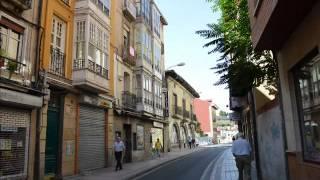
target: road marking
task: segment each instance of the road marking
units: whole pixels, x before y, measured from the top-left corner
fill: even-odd
[[[225,150],[221,152],[211,161],[211,162],[204,171],[200,179],[201,180],[208,180],[204,178],[206,177],[206,176],[209,172],[211,169],[212,171],[213,167],[215,171],[214,165],[213,163],[224,154],[226,150]],[[212,173],[211,172],[209,177],[210,177],[211,180]]]
[[[169,161],[165,162],[159,166],[152,169],[142,174],[137,176],[138,177],[136,177],[131,180],[137,180],[141,178],[158,170],[159,169],[171,164],[176,163],[174,162],[179,161],[185,159],[190,158],[193,153],[201,152],[202,151],[206,150],[206,148],[205,148],[198,150],[185,155],[182,155],[182,157],[179,157],[172,160],[168,160],[170,161],[168,162]]]

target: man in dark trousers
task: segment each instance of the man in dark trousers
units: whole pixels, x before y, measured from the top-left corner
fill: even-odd
[[[238,169],[239,173],[239,180],[243,180],[243,175],[245,175],[245,180],[251,180],[251,157],[250,157],[252,149],[249,143],[245,138],[244,140],[244,135],[241,133],[238,134],[238,139],[234,141],[233,140],[232,149],[233,156],[234,156],[236,161],[236,165]]]
[[[122,163],[121,165],[122,158],[122,154],[125,149],[125,145],[124,144],[120,138],[121,137],[117,137],[115,143],[114,142],[114,147],[115,157],[117,162],[115,171],[117,171],[119,167],[120,170],[122,170]]]

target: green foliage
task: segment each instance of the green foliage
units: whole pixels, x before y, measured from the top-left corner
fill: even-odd
[[[251,38],[250,22],[248,13],[247,0],[206,0],[211,3],[213,11],[221,11],[221,17],[217,23],[213,24],[208,24],[208,29],[196,31],[197,34],[204,38],[210,40],[202,47],[214,47],[207,53],[220,53],[221,55],[217,62],[216,66],[213,68],[220,77],[219,81],[214,84],[219,85],[227,84],[231,90],[232,96],[240,96],[244,95],[253,87],[260,86],[265,80],[268,87],[277,87],[277,64],[269,51],[258,52],[253,49]]]
[[[9,61],[8,64],[7,69],[8,69],[10,73],[12,73],[17,70],[18,65],[17,62],[11,61]]]
[[[228,116],[228,113],[224,111],[220,111],[219,114],[219,116]]]

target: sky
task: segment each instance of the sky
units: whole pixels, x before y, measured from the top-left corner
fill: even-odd
[[[168,22],[168,26],[165,27],[165,62],[166,68],[184,61],[186,66],[171,68],[174,70],[188,82],[200,95],[200,99],[212,99],[215,104],[217,104],[220,110],[229,111],[228,107],[226,107],[229,103],[229,93],[225,86],[214,86],[213,84],[218,81],[219,75],[213,72],[215,71],[210,69],[210,67],[214,67],[219,56],[219,54],[212,54],[208,55],[209,48],[203,48],[203,46],[207,41],[195,33],[195,31],[200,30],[207,29],[206,24],[216,22],[219,17],[219,13],[213,13],[210,6],[212,5],[205,1],[207,0],[155,0],[161,12]]]

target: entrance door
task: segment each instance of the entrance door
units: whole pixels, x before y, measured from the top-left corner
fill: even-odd
[[[123,128],[124,130],[124,141],[126,148],[124,159],[124,162],[131,162],[132,160],[132,142],[131,133],[132,135],[131,129],[131,125],[127,124],[124,124]]]
[[[46,142],[45,161],[45,174],[56,174],[57,172],[58,149],[59,135],[58,136],[59,129],[60,115],[58,106],[49,106],[48,108],[48,112],[46,138]]]

